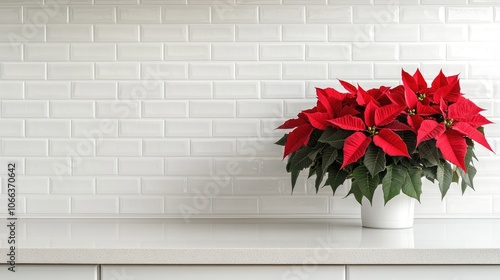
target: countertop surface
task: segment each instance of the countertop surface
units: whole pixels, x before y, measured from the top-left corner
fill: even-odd
[[[146,219],[21,219],[16,222],[17,263],[90,264],[301,264],[305,263],[318,264],[500,264],[500,219],[416,219],[414,228],[398,230],[383,230],[362,228],[360,219]],[[0,227],[1,254],[6,260],[8,229],[5,225]]]

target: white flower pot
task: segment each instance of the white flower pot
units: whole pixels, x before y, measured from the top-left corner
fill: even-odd
[[[392,229],[410,228],[413,227],[415,199],[411,198],[406,195],[401,193],[393,198],[384,206],[384,200],[382,186],[378,186],[375,191],[372,202],[372,205],[364,196],[363,199],[361,208],[362,226],[369,228]]]

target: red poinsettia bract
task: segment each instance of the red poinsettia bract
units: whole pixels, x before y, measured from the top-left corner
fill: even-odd
[[[310,144],[311,136],[315,130],[323,131],[327,129],[350,132],[344,140],[342,149],[343,155],[341,170],[363,158],[371,142],[387,155],[394,157],[400,156],[412,158],[407,144],[398,132],[404,131],[413,133],[417,147],[425,141],[436,140],[435,145],[446,160],[466,171],[465,159],[468,145],[466,138],[473,140],[490,150],[492,150],[480,128],[491,122],[479,113],[483,110],[462,95],[458,75],[446,77],[441,71],[429,86],[418,69],[413,76],[402,70],[402,85],[393,88],[383,87],[367,90],[344,81],[339,81],[347,92],[343,93],[331,88],[322,89],[316,88],[317,103],[314,108],[302,111],[297,118],[288,120],[277,128],[284,129],[294,129],[287,135],[284,151],[284,157]]]

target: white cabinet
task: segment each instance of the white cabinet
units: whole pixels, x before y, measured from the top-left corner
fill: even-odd
[[[361,265],[357,266],[347,266],[348,280],[429,280],[496,280],[500,279],[500,266],[496,265],[376,265]]]
[[[18,264],[16,267],[16,272],[9,271],[7,265],[0,265],[0,279],[11,280],[84,280],[98,280],[97,265],[36,265]]]
[[[285,265],[103,265],[101,269],[102,280],[162,280],[166,279],[187,280],[270,280],[299,280],[303,279],[312,280],[345,280],[345,267],[340,265],[332,266],[321,265],[317,266]]]

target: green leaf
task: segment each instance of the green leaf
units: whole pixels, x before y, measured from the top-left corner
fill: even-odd
[[[292,171],[291,172],[291,179],[292,189],[292,193],[293,195],[293,191],[297,181],[297,179],[300,173],[300,170],[294,170]]]
[[[318,167],[319,166],[315,164],[315,162],[312,163],[314,164],[310,165],[308,174],[308,178],[309,178],[316,174],[316,171]]]
[[[342,130],[335,130],[329,126],[323,133],[319,139],[318,141],[324,143],[326,143],[330,145],[335,148],[339,149],[343,148],[344,143],[345,139],[353,133],[352,131]]]
[[[420,198],[422,191],[422,183],[421,179],[422,175],[421,176],[422,171],[417,168],[410,168],[412,169],[405,168],[405,182],[402,187],[402,192],[407,195],[418,200],[420,203]]]
[[[308,157],[312,160],[314,161],[319,153],[320,153],[321,149],[316,148],[312,148],[308,154]]]
[[[350,195],[350,194],[354,194],[353,195],[358,202],[358,203],[362,204],[362,201],[363,195],[359,187],[357,182],[354,179],[351,184],[351,187],[346,197]]]
[[[290,166],[290,170],[302,170],[307,167],[311,165],[313,161],[312,161],[308,155],[311,150],[309,147],[302,147],[302,148],[295,152],[295,154],[291,159]]]
[[[467,186],[471,187],[474,191],[473,178],[476,175],[477,171],[475,167],[471,165],[470,164],[467,168],[467,173],[465,173],[462,169],[458,168],[458,169],[460,176],[462,179],[461,185],[462,189],[462,195],[465,191]]]
[[[317,168],[316,170],[316,174],[315,185],[316,193],[318,193],[320,186],[323,180],[324,174],[321,168]]]
[[[435,182],[433,181],[437,179],[437,166],[432,166],[434,167],[423,167],[422,171],[423,171],[424,176],[430,181],[433,183]]]
[[[459,179],[460,177],[458,169],[461,169],[457,167],[457,168],[454,169],[452,175],[452,183],[457,183],[457,184],[459,183]]]
[[[287,140],[288,134],[284,134],[283,137],[276,142],[274,144],[278,145],[283,146],[285,145]]]
[[[449,163],[443,160],[441,160],[438,165],[437,168],[437,180],[439,181],[439,185],[440,191],[442,195],[442,199],[443,199],[450,187],[452,182],[452,169]]]
[[[319,139],[323,132],[322,130],[314,129],[311,134],[309,139],[308,146],[310,147],[314,147],[319,143],[317,143]]]
[[[385,204],[398,194],[400,194],[402,188],[405,182],[405,174],[404,167],[400,165],[389,165],[387,168],[387,172],[382,181],[382,185],[384,196],[384,200]]]
[[[364,164],[370,173],[372,177],[376,175],[382,171],[385,170],[386,160],[385,154],[383,150],[371,143],[368,147],[365,155],[363,161]]]
[[[408,152],[410,155],[415,152],[417,138],[416,140],[416,134],[410,131],[399,131],[401,132],[397,132],[397,133],[402,139],[405,143],[407,147],[408,151]]]
[[[343,170],[340,169],[341,166],[337,163],[332,164],[328,169],[328,177],[326,181],[325,185],[330,185],[334,195],[339,186],[340,186],[344,183],[348,175],[348,173]]]
[[[474,150],[473,146],[469,146],[468,145],[467,150],[465,157],[465,165],[468,169],[470,165],[471,167],[473,163],[472,159],[474,157],[475,159]]]
[[[335,161],[338,156],[338,150],[332,147],[328,147],[324,149],[322,153],[322,169],[323,173],[325,173],[330,165]]]
[[[439,163],[440,157],[437,149],[435,140],[428,140],[430,141],[425,141],[420,144],[418,148],[418,151],[420,155],[420,158],[425,159],[432,165],[430,166],[435,166],[439,165]]]
[[[292,160],[295,155],[295,151],[294,153],[291,153],[288,157],[288,161],[286,166],[286,170],[287,172],[291,172],[291,164]]]
[[[352,173],[353,178],[354,178],[358,185],[361,192],[370,202],[371,203],[372,201],[374,192],[379,183],[379,178],[377,174],[374,178],[371,176],[369,171],[368,170],[364,165],[361,165],[354,169]]]

